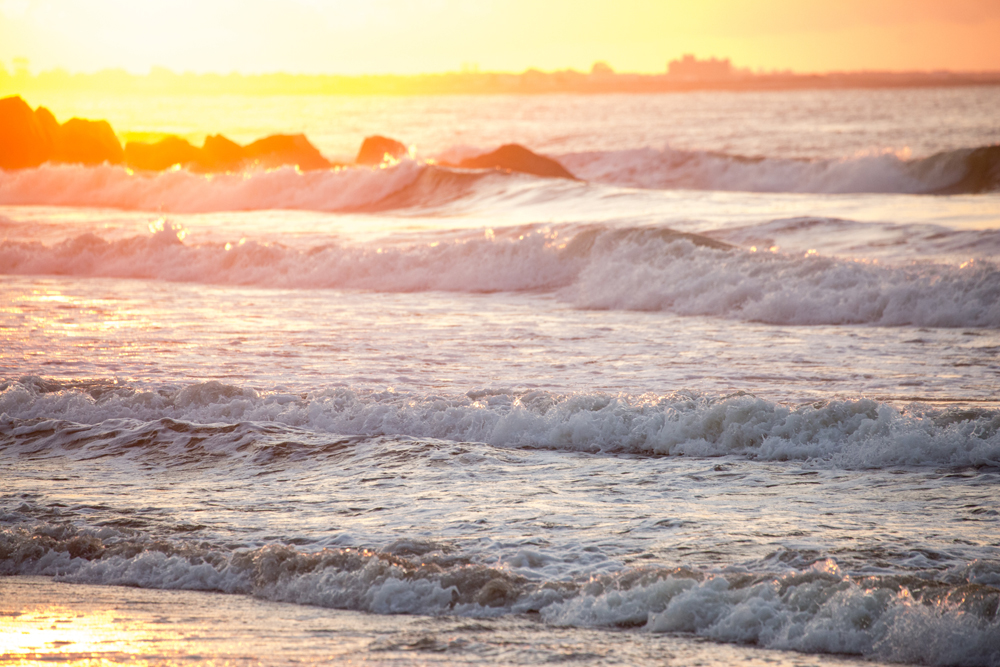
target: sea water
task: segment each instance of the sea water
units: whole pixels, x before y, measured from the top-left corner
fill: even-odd
[[[363,663],[846,664],[852,659],[942,665],[1000,665],[1000,168],[989,146],[1000,143],[1000,88],[589,96],[178,98],[54,95],[28,103],[49,105],[61,121],[74,115],[109,119],[121,136],[174,132],[195,140],[219,132],[244,143],[267,134],[304,131],[329,158],[349,161],[366,134],[390,135],[411,146],[410,157],[384,166],[304,172],[289,168],[205,176],[179,169],[153,174],[112,166],[53,165],[0,173],[0,568],[0,627],[0,661],[64,660],[271,664],[332,660]],[[512,141],[561,161],[580,181],[439,166]],[[972,168],[983,187],[957,188]]]

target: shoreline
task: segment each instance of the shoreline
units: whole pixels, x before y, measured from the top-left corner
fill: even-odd
[[[165,590],[57,582],[46,576],[0,576],[0,664],[52,663],[84,665],[112,663],[210,665],[283,665],[325,663],[377,665],[480,664],[519,665],[571,661],[575,664],[679,664],[769,666],[867,667],[884,664],[842,655],[807,654],[712,642],[694,636],[615,630],[547,626],[525,615],[485,619],[431,616],[381,615],[276,602],[214,592]]]

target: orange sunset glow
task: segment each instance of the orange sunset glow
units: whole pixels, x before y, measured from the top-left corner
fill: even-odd
[[[464,66],[487,71],[521,71],[528,68],[588,70],[595,60],[604,60],[618,71],[663,72],[667,61],[684,53],[731,58],[739,67],[817,72],[840,70],[1000,70],[1000,4],[992,0],[852,0],[803,2],[799,0],[707,0],[700,2],[633,0],[472,1],[464,0],[374,0],[367,2],[300,0],[278,3],[255,0],[166,1],[130,2],[119,0],[3,0],[0,4],[0,61],[10,70],[16,57],[36,72],[57,68],[72,72],[119,68],[140,74],[157,65],[176,71],[262,73],[415,74],[458,70]]]

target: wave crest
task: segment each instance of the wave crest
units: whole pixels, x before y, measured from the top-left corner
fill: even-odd
[[[156,173],[134,172],[119,166],[46,165],[22,170],[0,171],[0,204],[85,206],[188,213],[235,210],[295,209],[322,211],[378,211],[417,207],[433,207],[476,196],[480,184],[535,178],[521,174],[456,170],[406,159],[397,164],[381,168],[351,167],[304,172],[291,167],[207,175],[176,169]],[[646,148],[616,151],[573,153],[558,158],[583,179],[599,184],[650,189],[688,189],[766,192],[949,194],[996,192],[1000,189],[1000,145],[948,151],[924,158],[908,160],[890,153],[835,160],[813,160],[739,156],[712,152]],[[581,190],[551,183],[553,196],[575,198]]]
[[[34,378],[6,383],[0,392],[0,450],[12,455],[60,454],[70,456],[177,456],[185,459],[221,455],[268,460],[274,456],[325,456],[343,446],[342,436],[403,436],[461,442],[480,442],[503,448],[537,448],[614,454],[711,457],[732,455],[767,461],[801,460],[835,468],[880,468],[890,466],[1000,467],[1000,413],[994,410],[957,411],[923,408],[911,412],[869,399],[845,400],[793,408],[745,394],[716,398],[684,393],[667,396],[633,396],[586,393],[565,395],[502,390],[447,396],[335,389],[306,395],[262,394],[214,382],[187,387],[172,393],[155,393],[98,385],[97,397],[77,387],[54,388]],[[290,439],[303,443],[293,451],[270,447]]]
[[[576,627],[643,628],[652,632],[684,632],[722,642],[749,643],[776,649],[859,655],[886,660],[938,665],[996,665],[1000,656],[1000,630],[995,612],[1000,594],[995,586],[998,563],[986,563],[916,576],[845,576],[830,558],[780,572],[713,574],[663,567],[632,568],[579,581],[550,581],[525,578],[511,569],[512,563],[491,566],[475,563],[475,554],[451,555],[439,545],[427,545],[414,559],[387,549],[328,548],[312,552],[281,544],[231,550],[188,541],[155,539],[136,530],[31,521],[19,512],[31,510],[25,505],[3,517],[11,527],[0,528],[0,573],[54,576],[58,581],[247,594],[264,599],[383,614],[411,613],[487,617],[534,612],[548,624]],[[978,582],[984,569],[993,585]]]
[[[232,244],[193,244],[181,239],[182,230],[168,224],[148,235],[107,242],[91,232],[54,245],[13,241],[0,242],[0,274],[59,275],[150,279],[185,282],[294,288],[331,288],[402,292],[430,291],[479,292],[549,290],[580,308],[644,310],[794,325],[868,324],[885,326],[1000,327],[1000,269],[990,262],[972,262],[961,267],[938,264],[889,266],[817,256],[746,252],[705,237],[661,228],[585,228],[533,226],[439,236],[432,242],[339,245],[332,244],[303,249],[253,240]]]
[[[405,160],[390,168],[348,168],[302,172],[291,166],[269,170],[207,175],[176,169],[160,172],[134,172],[119,166],[46,165],[36,168],[0,172],[0,204],[79,206],[190,213],[237,210],[298,209],[322,211],[356,210],[371,206],[413,183],[428,166]]]
[[[582,178],[593,182],[649,189],[687,189],[767,192],[838,193],[964,194],[1000,191],[1000,145],[942,152],[925,158],[907,159],[888,153],[835,160],[817,160],[750,157],[705,151],[644,148],[619,151],[577,153],[560,156],[560,160]]]

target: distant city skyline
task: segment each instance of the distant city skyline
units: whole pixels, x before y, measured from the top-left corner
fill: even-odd
[[[983,71],[1000,69],[1000,4],[994,0],[840,0],[836,2],[785,0],[704,0],[698,3],[639,0],[549,0],[543,4],[519,0],[373,0],[363,3],[340,0],[145,0],[0,0],[0,62],[9,72],[26,63],[33,73],[59,68],[74,73],[118,68],[141,75],[158,66],[177,72],[331,74],[417,74],[461,71],[521,72],[528,69],[589,71],[595,61],[605,62],[617,72],[663,73],[669,61],[691,53],[700,58],[729,58],[734,67],[755,70],[792,70],[799,73],[869,70],[902,71],[922,70]]]
[[[90,74],[53,70],[34,75],[23,68],[12,74],[0,69],[0,96],[59,92],[148,94],[243,95],[429,95],[449,94],[640,93],[662,93],[698,90],[760,91],[769,90],[922,87],[1000,85],[1000,71],[972,72],[935,71],[931,72],[854,71],[817,74],[800,74],[789,71],[755,72],[747,68],[734,68],[729,59],[699,59],[689,54],[669,62],[666,72],[652,73],[615,72],[607,63],[596,61],[587,73],[571,69],[551,71],[528,69],[520,73],[483,71],[468,68],[458,72],[409,75],[349,75],[273,73],[257,74],[176,73],[163,68],[153,68],[148,74],[132,74],[120,69],[109,69]]]

